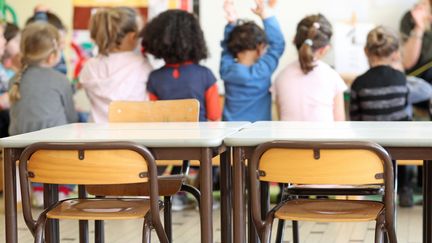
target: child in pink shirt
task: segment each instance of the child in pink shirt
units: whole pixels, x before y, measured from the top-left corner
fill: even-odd
[[[297,32],[294,41],[299,53],[299,59],[290,64],[278,75],[273,88],[276,97],[276,101],[280,120],[289,121],[341,121],[345,120],[343,93],[347,88],[344,82],[337,72],[325,63],[319,60],[322,57],[327,53],[332,33],[332,26],[322,14],[308,16],[297,25]]]
[[[80,75],[80,85],[84,88],[91,103],[91,120],[97,123],[103,123],[108,122],[108,107],[111,102],[117,100],[140,101],[148,100],[146,89],[146,84],[150,73],[152,69],[149,63],[141,54],[134,52],[137,46],[138,36],[138,16],[135,10],[123,7],[107,9],[100,10],[94,14],[91,20],[90,29],[91,38],[95,41],[99,52],[98,56],[89,60],[85,65]]]

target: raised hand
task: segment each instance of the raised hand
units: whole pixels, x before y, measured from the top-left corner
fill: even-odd
[[[225,0],[224,3],[225,16],[228,22],[230,23],[234,23],[237,21],[238,17],[236,10],[234,6],[233,0]]]
[[[430,24],[431,15],[429,10],[430,8],[427,3],[423,2],[422,2],[418,4],[411,10],[411,14],[413,18],[416,25],[416,29],[420,31],[425,31],[426,27],[427,27],[426,24]]]
[[[251,9],[253,13],[262,18],[262,19],[266,17],[265,14],[265,7],[264,0],[255,0],[256,6],[256,7]]]

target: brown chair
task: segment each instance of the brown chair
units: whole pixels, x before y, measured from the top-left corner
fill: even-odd
[[[382,242],[386,232],[391,243],[397,243],[395,230],[394,179],[392,162],[386,151],[378,145],[373,143],[357,142],[309,142],[275,141],[263,144],[257,147],[249,164],[250,196],[252,219],[261,241],[265,243],[270,242],[272,224],[274,219],[298,221],[336,222],[376,221],[375,242]],[[318,185],[322,187],[334,187],[335,195],[341,195],[342,187],[346,187],[349,193],[351,188],[361,186],[365,188],[369,187],[375,190],[378,185],[384,189],[383,201],[355,200],[308,199],[289,198],[281,202],[266,213],[264,219],[261,216],[260,192],[259,187],[260,182],[272,182],[285,183],[291,185]],[[331,189],[327,189],[327,195],[331,195]]]
[[[198,100],[194,99],[185,99],[183,100],[168,100],[143,102],[127,101],[115,101],[110,104],[109,109],[109,123],[138,122],[199,122],[199,110],[200,105]],[[167,165],[182,166],[182,174],[180,175],[181,180],[175,177],[169,177],[168,179],[161,177],[159,180],[159,194],[164,197],[164,224],[170,243],[172,240],[171,207],[171,196],[180,190],[188,192],[192,194],[199,204],[200,198],[200,194],[199,190],[192,186],[184,183],[183,176],[187,174],[190,166],[188,161],[170,160],[172,161],[157,161],[158,165]],[[139,184],[133,185],[113,185],[108,187],[104,186],[88,186],[86,189],[90,194],[100,196],[147,196],[148,192],[145,187]],[[103,230],[102,222],[96,221],[95,238],[100,239],[96,242],[103,242]]]
[[[143,242],[150,242],[150,232],[151,228],[155,229],[160,242],[169,243],[168,239],[162,225],[159,213],[163,206],[159,199],[159,192],[157,180],[157,168],[153,156],[147,148],[133,143],[125,142],[114,142],[110,143],[36,143],[29,146],[25,149],[20,158],[19,167],[22,197],[24,219],[35,238],[35,242],[42,243],[46,219],[108,220],[144,219],[143,234]],[[61,184],[100,185],[139,183],[148,187],[149,199],[136,198],[82,199],[67,199],[48,206],[35,221],[31,209],[29,182],[32,182],[55,185]]]

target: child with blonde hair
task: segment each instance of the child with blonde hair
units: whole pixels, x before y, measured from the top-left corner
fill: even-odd
[[[52,25],[44,23],[33,23],[25,27],[23,31],[20,44],[22,56],[21,62],[22,66],[20,70],[12,80],[13,82],[9,94],[11,104],[10,113],[10,122],[9,131],[10,135],[15,135],[70,123],[77,121],[77,115],[74,106],[71,87],[68,81],[64,75],[52,69],[59,61],[60,57],[59,42],[59,35],[57,30]]]
[[[81,72],[79,82],[86,92],[91,104],[91,120],[98,123],[108,122],[108,108],[110,103],[116,100],[143,101],[147,100],[146,86],[149,75],[152,69],[149,63],[141,54],[134,51],[138,44],[138,16],[136,11],[132,9],[124,7],[117,7],[119,8],[104,9],[97,11],[92,17],[90,23],[90,31],[91,37],[97,45],[99,54],[87,62]]]
[[[330,47],[330,43],[332,35],[332,27],[329,21],[321,14],[317,14],[308,16],[301,20],[297,26],[297,31],[294,39],[294,43],[298,51],[298,59],[286,67],[278,76],[274,85],[274,89],[280,120],[291,121],[341,121],[345,120],[343,93],[347,88],[344,82],[337,72],[328,65],[319,60],[326,54]]]

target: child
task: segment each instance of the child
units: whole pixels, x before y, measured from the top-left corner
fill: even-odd
[[[138,29],[137,20],[138,16],[135,10],[123,7],[117,8],[103,9],[96,12],[92,17],[90,23],[90,35],[98,47],[99,55],[88,60],[80,74],[80,85],[84,88],[91,103],[91,120],[97,123],[104,123],[108,122],[108,108],[111,101],[118,100],[141,101],[147,100],[146,85],[149,74],[152,68],[148,62],[141,54],[134,52],[138,44]]]
[[[268,8],[264,6],[264,0],[256,0],[256,8],[252,11],[262,19],[264,26],[264,30],[252,22],[237,23],[237,15],[234,9],[232,0],[225,0],[225,11],[229,22],[225,28],[224,40],[222,42],[222,54],[220,68],[220,74],[225,86],[225,105],[223,113],[223,120],[230,121],[248,121],[253,122],[261,120],[271,120],[271,96],[270,91],[271,81],[271,77],[277,66],[279,59],[284,52],[285,44],[277,19],[271,16]]]
[[[400,44],[398,36],[390,30],[384,27],[380,26],[371,31],[368,35],[365,50],[371,68],[364,74],[355,79],[351,87],[350,116],[353,121],[407,121],[412,119],[407,111],[408,101],[408,89],[406,75],[392,66],[400,62],[400,54],[399,50]]]
[[[51,25],[43,23],[29,24],[23,31],[21,43],[22,59],[22,65],[21,69],[13,79],[13,83],[9,92],[11,107],[10,113],[11,117],[11,123],[9,129],[11,135],[21,134],[55,126],[62,125],[77,121],[77,115],[74,108],[72,97],[71,88],[65,76],[51,68],[58,63],[60,56],[58,43],[59,37],[57,30]]]
[[[68,81],[64,75],[53,69],[60,59],[59,39],[59,35],[55,27],[49,24],[43,23],[32,23],[25,27],[22,33],[21,41],[22,67],[12,80],[12,85],[9,94],[11,104],[10,111],[10,118],[9,135],[15,135],[35,131],[46,128],[62,125],[69,123],[76,122],[78,117],[74,107],[72,96],[72,91]],[[34,188],[33,201],[36,206],[42,206],[43,198],[42,189],[41,185]],[[64,198],[67,190],[66,186],[63,192],[61,187],[59,197]]]
[[[144,29],[142,46],[145,50],[157,58],[165,60],[165,65],[159,69],[152,72],[150,75],[147,89],[151,100],[165,100],[195,98],[200,102],[200,121],[215,121],[220,120],[221,110],[219,100],[218,90],[215,77],[209,68],[199,65],[200,61],[207,58],[207,49],[203,33],[196,17],[188,12],[177,10],[170,10],[160,14],[151,21]]]
[[[158,58],[164,60],[165,65],[159,69],[152,72],[150,75],[147,89],[149,93],[150,100],[165,100],[195,98],[200,102],[200,108],[199,121],[215,121],[220,120],[221,114],[218,91],[215,77],[209,68],[199,65],[200,61],[207,58],[207,47],[204,38],[203,32],[196,17],[188,12],[177,10],[170,10],[160,14],[151,21],[144,29],[142,45],[144,50]],[[184,193],[182,192],[173,197],[172,210],[179,211],[193,206]],[[181,167],[174,167],[170,173],[174,174],[180,173]],[[214,170],[213,174],[217,175]]]
[[[298,51],[298,59],[286,67],[278,76],[274,85],[274,89],[280,120],[289,121],[341,121],[345,120],[343,93],[347,88],[344,82],[337,72],[328,65],[319,60],[326,54],[330,47],[330,43],[332,35],[332,27],[328,20],[321,14],[306,16],[297,26],[297,31],[294,39],[294,43]]]
[[[401,59],[399,50],[400,46],[398,35],[386,27],[380,26],[372,30],[368,35],[365,50],[371,68],[364,74],[355,79],[351,88],[350,113],[351,120],[358,121],[407,121],[412,120],[408,110],[409,102],[409,89],[407,83],[407,79],[404,73],[397,69],[401,69]],[[400,166],[398,169],[399,205],[409,207],[413,205],[413,194],[409,179],[412,167]]]

